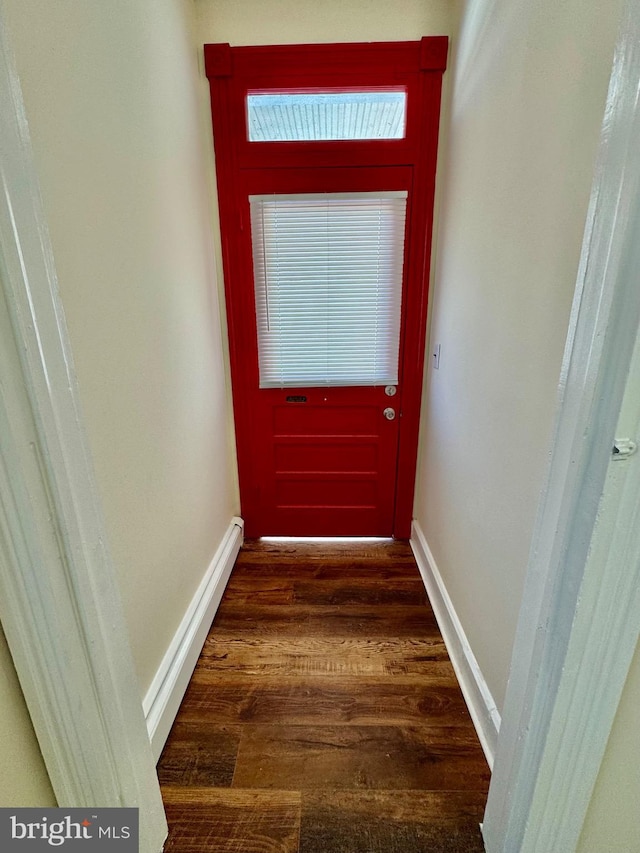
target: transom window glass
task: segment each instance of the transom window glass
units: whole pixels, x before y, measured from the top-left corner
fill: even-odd
[[[247,98],[248,130],[249,141],[256,142],[330,140],[357,140],[400,139],[405,137],[406,109],[406,91],[397,91],[379,90],[381,91],[305,93],[273,93],[249,94]]]
[[[407,192],[340,193],[250,196],[260,378],[260,388],[283,387],[378,385],[397,384],[406,207]]]

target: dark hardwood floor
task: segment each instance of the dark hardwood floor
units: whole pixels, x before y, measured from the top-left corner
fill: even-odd
[[[490,775],[408,543],[397,542],[363,543],[269,543],[247,541],[240,555],[158,767],[171,832],[164,853],[482,853],[479,829]]]

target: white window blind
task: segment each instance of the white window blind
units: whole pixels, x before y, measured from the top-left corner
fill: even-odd
[[[398,380],[398,357],[407,192],[394,192],[250,196],[260,376],[260,388],[396,384]]]

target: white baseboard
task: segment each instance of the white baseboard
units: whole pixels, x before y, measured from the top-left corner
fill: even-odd
[[[155,761],[159,758],[175,718],[231,573],[237,555],[243,540],[243,519],[234,516],[180,624],[143,701],[143,708]]]
[[[501,717],[463,628],[436,564],[434,558],[419,524],[414,519],[410,542],[434,612],[473,722],[490,768],[493,768],[493,764],[501,721]]]

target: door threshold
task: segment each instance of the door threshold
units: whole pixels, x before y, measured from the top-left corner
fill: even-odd
[[[393,541],[392,537],[350,536],[264,536],[259,538],[262,542],[314,542],[325,543],[344,542],[348,543],[363,542],[382,542]]]

